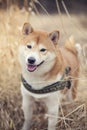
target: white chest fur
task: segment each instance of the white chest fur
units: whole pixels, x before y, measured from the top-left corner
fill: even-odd
[[[38,77],[34,75],[35,76],[31,75],[28,74],[28,77],[26,73],[25,72],[24,77],[28,84],[29,84],[34,88],[32,89],[37,89],[37,90],[42,88],[46,86],[51,84],[60,80],[62,76],[63,75],[59,74],[58,75],[55,80],[50,80],[48,81],[42,78],[43,77]],[[36,98],[43,98],[51,95],[55,93],[60,93],[58,92],[54,92],[46,94],[34,94],[30,92],[27,90],[26,89],[23,85],[22,83],[21,87],[22,95],[24,93],[28,95],[30,95]]]

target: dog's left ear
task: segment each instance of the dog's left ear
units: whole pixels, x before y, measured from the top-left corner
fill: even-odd
[[[33,29],[31,25],[29,24],[31,23],[24,23],[22,31],[23,36],[24,35],[28,35],[33,32]]]
[[[57,44],[59,39],[59,33],[60,35],[59,31],[55,31],[49,34],[49,36],[50,40],[55,44]]]

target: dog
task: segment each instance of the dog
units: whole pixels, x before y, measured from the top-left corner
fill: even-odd
[[[30,24],[29,23],[25,23],[23,27],[22,32],[19,48],[19,60],[21,65],[22,71],[22,75],[28,85],[29,84],[33,89],[38,90],[44,88],[44,86],[46,86],[61,80],[61,78],[66,67],[69,66],[71,69],[70,75],[73,77],[78,77],[79,73],[79,66],[78,53],[76,48],[75,47],[75,43],[72,37],[71,37],[66,41],[64,46],[60,47],[59,46],[58,42],[60,35],[59,31],[57,30],[54,31],[50,33],[40,30],[34,30]],[[77,86],[78,82],[77,80],[73,80],[71,83],[71,87],[70,89],[64,88],[63,90],[47,93],[41,94],[37,94],[27,90],[22,81],[21,86],[21,90],[23,101],[22,106],[24,114],[25,121],[23,126],[22,130],[29,130],[33,113],[34,107],[33,109],[33,104],[35,104],[35,101],[39,101],[45,103],[45,104],[47,108],[47,114],[51,115],[56,116],[58,116],[59,106],[60,103],[63,97],[66,96],[66,99],[71,101],[75,99],[77,94]],[[56,128],[57,118],[53,118],[50,116],[48,119],[48,130],[56,130]]]

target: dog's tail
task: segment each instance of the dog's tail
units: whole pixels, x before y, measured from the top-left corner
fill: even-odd
[[[67,40],[66,40],[65,44],[65,48],[70,51],[75,55],[79,54],[78,53],[78,50],[75,43],[73,36],[72,36]]]

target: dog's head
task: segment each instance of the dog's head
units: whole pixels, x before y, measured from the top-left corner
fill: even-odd
[[[35,31],[31,26],[29,23],[25,23],[23,27],[22,34],[22,38],[21,43],[19,49],[19,56],[21,65],[23,69],[25,69],[30,72],[36,72],[40,70],[44,71],[45,72],[46,70],[50,70],[51,68],[54,64],[56,60],[56,55],[57,57],[56,50],[57,46],[59,37],[59,31],[55,31],[51,33],[49,33],[41,31]]]

